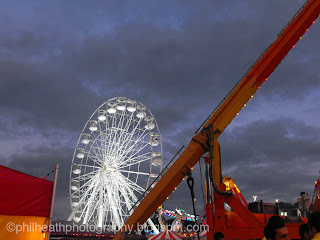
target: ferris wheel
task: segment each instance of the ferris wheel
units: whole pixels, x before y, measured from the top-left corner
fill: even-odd
[[[158,176],[162,169],[163,156],[161,136],[155,119],[151,112],[142,104],[138,102],[127,98],[118,97],[109,100],[102,104],[91,116],[85,125],[79,138],[72,160],[70,175],[70,187],[69,189],[72,212],[68,220],[73,220],[78,223],[92,225],[99,227],[110,227],[114,230],[121,228],[125,221],[133,212],[132,208],[139,198]],[[157,232],[150,218],[148,222],[151,226]]]

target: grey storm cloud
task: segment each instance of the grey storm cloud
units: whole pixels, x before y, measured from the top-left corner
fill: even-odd
[[[300,192],[305,191],[309,193],[309,195],[313,193],[313,184],[319,174],[320,165],[319,158],[320,151],[319,146],[320,141],[319,137],[320,129],[316,127],[307,126],[302,122],[287,118],[281,118],[269,122],[265,121],[253,122],[244,127],[234,129],[222,137],[221,144],[224,174],[236,179],[239,184],[240,190],[243,185],[245,195],[253,194],[269,200],[279,198],[285,201],[293,202],[298,197]]]
[[[164,1],[159,2],[141,1],[88,2],[84,1],[48,1],[23,3],[16,1],[2,1],[0,9],[0,152],[1,162],[6,166],[40,177],[55,167],[56,162],[60,164],[55,219],[67,217],[65,209],[70,209],[68,198],[69,173],[73,151],[82,128],[95,109],[108,99],[121,96],[137,100],[149,108],[157,120],[162,136],[166,164],[181,146],[188,144],[197,128],[267,47],[276,39],[277,35],[304,2],[300,0],[270,1]],[[319,51],[320,26],[317,20],[281,63],[248,105],[220,137],[223,161],[223,173],[235,179],[249,202],[253,193],[271,201],[275,197],[293,202],[302,188],[311,194],[312,184],[317,177],[319,149],[319,91],[320,76],[318,68],[320,62]],[[191,199],[180,197],[189,194],[184,181],[165,205],[173,209],[182,203],[191,212]],[[198,184],[201,179],[196,166],[194,176]],[[201,188],[196,188],[196,195],[201,196]],[[300,111],[293,113],[287,110],[296,108]],[[198,211],[203,207],[199,198]]]

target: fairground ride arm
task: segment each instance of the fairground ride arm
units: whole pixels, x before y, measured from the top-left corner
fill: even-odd
[[[124,231],[131,229],[135,230],[139,224],[143,224],[167,198],[190,170],[198,161],[202,155],[209,151],[208,142],[208,136],[205,132],[210,127],[214,133],[216,138],[220,135],[238,113],[260,87],[262,83],[266,81],[268,77],[292,48],[295,44],[314,22],[319,15],[320,11],[320,0],[309,0],[298,12],[296,16],[289,23],[279,35],[275,42],[267,49],[254,65],[227,96],[214,112],[212,116],[207,120],[201,132],[197,133],[192,139],[189,145],[175,162],[150,192],[146,196],[128,219],[121,230]],[[118,239],[120,232],[118,232],[114,239]]]

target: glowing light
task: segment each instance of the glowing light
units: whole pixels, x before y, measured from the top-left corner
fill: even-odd
[[[106,120],[106,111],[104,110],[99,110],[98,113],[98,120],[101,122]]]
[[[117,113],[116,112],[116,103],[112,102],[110,102],[107,104],[108,106],[107,112],[111,114]]]
[[[84,158],[84,152],[80,150],[77,154],[77,156],[76,154],[77,158],[81,158],[79,159]]]
[[[90,123],[89,130],[93,132],[96,131],[97,131],[98,127],[97,129],[97,121],[93,120],[91,120]]]
[[[128,104],[127,109],[129,112],[135,112],[137,108],[136,107],[136,101],[130,100],[128,100]]]
[[[117,100],[117,104],[116,108],[121,111],[127,110],[126,109],[126,105],[125,105],[127,100],[125,98],[119,97]]]
[[[144,106],[139,105],[138,104],[137,109],[138,110],[136,116],[141,119],[143,119],[146,115],[146,111],[145,113],[146,109]]]
[[[146,123],[145,128],[148,130],[152,130],[155,126],[154,121],[153,123],[154,119],[152,116],[148,116],[144,118],[144,119]]]
[[[90,142],[90,135],[85,133],[82,134],[82,138],[81,142],[86,145]]]

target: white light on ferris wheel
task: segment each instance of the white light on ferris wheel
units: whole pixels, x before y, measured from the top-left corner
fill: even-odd
[[[141,119],[145,117],[146,115],[146,111],[145,113],[146,109],[144,106],[137,106],[138,111],[137,112],[136,116]]]
[[[162,159],[153,159],[152,161],[152,165],[155,166],[161,166],[162,162]]]
[[[77,153],[76,156],[76,157],[81,159],[84,158],[85,154],[84,153],[84,149],[80,148],[79,148]]]
[[[121,111],[127,110],[126,109],[126,99],[124,98],[118,98],[117,101],[117,109]]]
[[[154,121],[153,123],[154,118],[152,116],[148,116],[146,117],[145,118],[146,123],[145,128],[148,130],[152,130],[155,126]]]
[[[162,156],[162,153],[158,152],[152,152],[151,156],[153,157],[151,158],[157,158],[158,156],[158,158]]]
[[[160,135],[156,133],[151,132],[150,135],[150,142],[152,146],[158,146],[160,143]]]
[[[91,120],[90,123],[89,130],[93,132],[96,131],[97,131],[98,127],[97,129],[97,121],[95,120]]]
[[[117,113],[116,112],[116,103],[112,102],[108,102],[107,106],[108,106],[107,112],[111,114]]]
[[[75,164],[71,167],[73,168],[73,173],[76,174],[80,174],[81,172],[81,166],[77,164]]]
[[[136,101],[130,100],[128,100],[127,110],[130,112],[135,112],[136,110]]]
[[[98,119],[101,123],[102,122],[106,120],[106,111],[104,110],[99,110],[98,113]]]
[[[86,145],[90,142],[90,134],[83,133],[82,136],[81,142]]]

